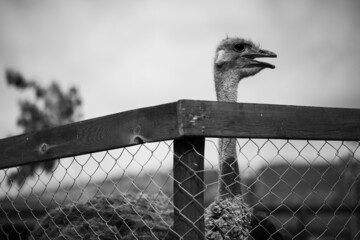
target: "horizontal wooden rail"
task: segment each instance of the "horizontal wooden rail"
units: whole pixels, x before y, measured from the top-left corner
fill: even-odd
[[[184,100],[178,102],[180,131],[180,135],[189,136],[222,137],[253,138],[287,139],[320,140],[360,140],[360,109],[333,108],[313,107],[279,105],[236,103],[214,102]]]
[[[240,103],[230,103],[207,101],[179,100],[179,101],[167,104],[124,112],[35,132],[25,134],[0,140],[0,169],[12,167],[34,162],[60,158],[123,147],[148,142],[160,141],[185,137],[227,137],[250,138],[295,139],[320,140],[360,140],[360,109],[348,109],[294,106],[272,105]]]
[[[178,138],[176,102],[158,106],[139,109],[115,114],[65,125],[44,130],[25,134],[0,140],[0,169],[21,165],[29,163],[72,156],[123,147],[138,144],[145,142],[159,141]]]

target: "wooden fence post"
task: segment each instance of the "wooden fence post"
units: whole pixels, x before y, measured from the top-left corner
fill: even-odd
[[[355,173],[354,182],[355,180],[354,187],[355,191],[353,197],[354,200],[352,204],[353,204],[354,208],[355,208],[353,212],[354,212],[354,216],[352,216],[352,220],[350,222],[350,229],[351,239],[358,240],[360,239],[360,216],[359,211],[355,210],[359,208],[358,203],[360,195],[360,178],[359,174],[360,170],[360,166],[357,162],[356,164],[354,164]]]
[[[180,239],[189,240],[204,240],[204,192],[204,158],[205,138],[191,137],[193,138],[183,138],[174,140],[174,200],[174,230],[180,237]]]

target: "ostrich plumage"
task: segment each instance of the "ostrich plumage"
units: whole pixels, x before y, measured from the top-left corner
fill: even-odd
[[[250,235],[252,211],[243,199],[241,188],[239,166],[237,161],[236,142],[236,138],[221,138],[219,141],[219,162],[220,170],[218,195],[215,200],[205,211],[205,215],[206,239],[223,240],[241,239],[248,240]],[[237,102],[238,86],[240,81],[245,78],[256,74],[266,68],[274,68],[274,65],[256,60],[256,58],[267,57],[276,57],[275,53],[262,49],[251,41],[240,38],[225,38],[218,46],[216,50],[214,65],[214,77],[217,100],[225,102]]]

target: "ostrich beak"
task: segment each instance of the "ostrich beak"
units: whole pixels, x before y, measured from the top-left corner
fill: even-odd
[[[274,69],[275,67],[275,66],[269,63],[253,60],[256,58],[276,58],[277,56],[276,54],[270,51],[262,49],[253,49],[247,53],[242,56],[251,60],[251,61],[250,65],[255,66]]]

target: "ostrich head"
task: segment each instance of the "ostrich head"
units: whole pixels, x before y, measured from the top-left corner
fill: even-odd
[[[240,80],[246,77],[252,76],[266,68],[275,68],[274,65],[254,59],[258,58],[271,57],[276,57],[275,53],[262,49],[251,41],[240,38],[226,38],[218,45],[215,58],[214,65],[215,84],[217,99],[220,101],[236,102],[237,98],[237,88]]]

